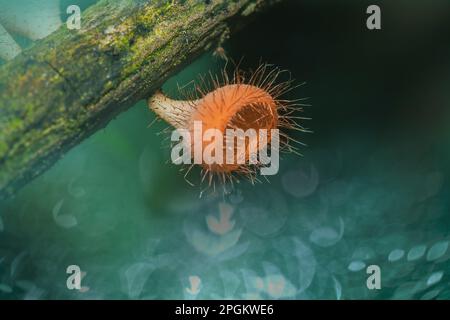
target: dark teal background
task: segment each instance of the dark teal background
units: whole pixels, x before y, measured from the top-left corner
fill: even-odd
[[[14,199],[0,203],[0,297],[25,299],[193,299],[240,298],[327,299],[449,299],[450,253],[448,249],[450,234],[450,4],[446,1],[291,1],[283,3],[260,17],[224,44],[229,57],[241,63],[243,69],[255,68],[261,60],[289,70],[298,83],[307,82],[287,96],[292,99],[308,97],[312,107],[305,108],[304,115],[314,118],[304,124],[313,130],[313,134],[292,134],[309,145],[301,149],[303,156],[284,155],[277,175],[255,186],[243,181],[231,195],[209,195],[199,198],[199,188],[187,185],[178,167],[171,164],[168,141],[156,134],[167,126],[160,121],[149,128],[154,116],[142,101],[71,151],[49,171],[26,186]],[[176,83],[185,84],[210,70],[217,71],[223,63],[207,53],[165,84],[163,90],[176,95]],[[66,286],[66,267],[72,264],[79,265],[86,274],[82,281],[83,292],[69,291]],[[368,31],[365,25],[367,5],[377,3],[382,8],[382,31]],[[381,290],[368,290],[366,267],[373,264],[381,267]]]

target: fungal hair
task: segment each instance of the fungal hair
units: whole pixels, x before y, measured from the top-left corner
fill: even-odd
[[[230,117],[225,129],[242,129],[242,126],[250,126],[249,120],[262,130],[267,126],[276,125],[276,129],[279,129],[279,147],[274,151],[284,153],[294,153],[301,156],[300,150],[307,145],[289,135],[292,130],[310,134],[311,131],[302,124],[311,118],[301,116],[304,108],[311,105],[304,103],[305,98],[292,100],[286,99],[286,94],[305,83],[296,84],[290,73],[287,71],[266,63],[261,63],[255,70],[247,72],[242,71],[238,65],[229,76],[227,65],[217,75],[210,72],[206,75],[199,76],[199,80],[189,88],[178,88],[184,100],[173,100],[158,92],[148,100],[150,108],[156,112],[158,116],[176,128],[188,128],[194,112],[212,112],[221,108],[225,103],[223,90],[219,89],[229,86],[234,88],[236,93],[251,96],[247,99],[254,101],[240,107],[239,111]],[[217,187],[221,186],[224,192],[230,191],[243,177],[253,184],[262,182],[258,171],[267,164],[251,159],[245,159],[244,163],[240,163],[231,171],[222,171],[211,165],[201,165],[199,186],[206,186],[205,190],[211,189],[215,192]],[[182,169],[186,181],[193,186],[189,176],[195,164],[189,164]],[[233,100],[227,104],[239,103],[239,96],[232,94],[226,98]],[[243,137],[233,137],[238,143],[234,143],[234,153],[238,155],[239,139],[247,139]],[[202,99],[208,96],[214,105],[210,107],[201,103]],[[227,147],[231,136],[226,135],[224,130],[224,142]],[[279,80],[283,75],[287,80]],[[268,102],[267,96],[271,97]]]

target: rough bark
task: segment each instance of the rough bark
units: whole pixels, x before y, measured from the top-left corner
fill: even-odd
[[[223,35],[248,21],[251,15],[281,0],[212,0],[208,1],[192,0],[165,1],[121,0],[102,0],[82,14],[82,30],[70,30],[64,25],[57,31],[0,68],[0,198],[9,197],[26,183],[46,170],[68,150],[97,130],[105,126],[113,117],[152,93],[171,75],[203,52],[214,47]]]

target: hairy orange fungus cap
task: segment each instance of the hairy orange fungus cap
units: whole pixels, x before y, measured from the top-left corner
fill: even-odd
[[[281,72],[277,69],[267,71],[268,65],[262,65],[253,73],[248,82],[244,83],[239,72],[235,73],[232,81],[224,74],[224,83],[220,85],[218,79],[211,77],[214,87],[212,91],[205,93],[201,87],[196,88],[202,95],[201,99],[174,100],[167,97],[160,91],[153,95],[148,101],[149,107],[163,119],[176,128],[189,130],[194,135],[194,123],[201,123],[202,133],[212,128],[220,131],[226,140],[226,129],[240,129],[244,131],[251,129],[256,130],[256,139],[258,139],[260,129],[265,129],[268,134],[266,144],[271,142],[271,129],[287,128],[305,131],[294,119],[307,119],[292,116],[292,112],[300,110],[299,104],[286,100],[279,100],[280,96],[291,89],[291,81],[276,84],[276,79]],[[234,148],[235,158],[241,157],[245,158],[244,165],[235,163],[229,164],[222,160],[219,164],[210,164],[202,163],[203,170],[208,173],[222,175],[225,183],[224,174],[241,173],[250,175],[255,172],[250,170],[248,163],[250,155],[248,146],[251,142],[249,140],[244,151]],[[290,145],[288,141],[298,142],[283,133],[284,145],[288,150],[295,152],[296,148]],[[211,141],[202,141],[204,149]],[[263,147],[257,140],[256,143],[259,149]],[[223,155],[225,156],[225,144]]]

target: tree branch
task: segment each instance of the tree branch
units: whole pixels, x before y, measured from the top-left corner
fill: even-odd
[[[159,88],[166,79],[200,54],[216,45],[222,34],[248,21],[251,15],[281,0],[189,0],[167,1],[121,0],[102,0],[82,14],[82,30],[69,30],[64,26],[54,33],[0,68],[0,198],[11,196],[23,185],[49,168],[68,150],[105,125],[118,114]]]

